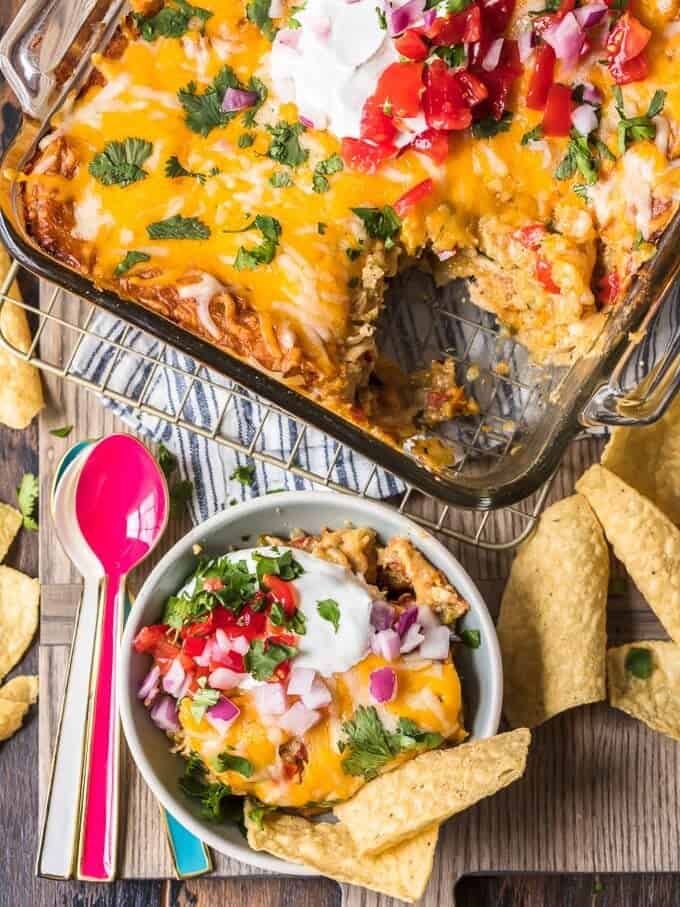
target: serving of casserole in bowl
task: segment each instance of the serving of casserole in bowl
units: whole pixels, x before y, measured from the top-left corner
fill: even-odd
[[[431,752],[455,752],[466,739],[493,738],[500,719],[502,672],[495,630],[479,592],[455,558],[440,543],[389,508],[331,493],[304,492],[265,497],[221,513],[195,529],[169,551],[147,579],[130,613],[120,651],[120,698],[123,729],[134,760],[155,795],[176,818],[216,849],[261,868],[306,872],[250,848],[237,825],[245,810],[248,823],[276,810],[307,817],[329,813],[375,779]]]
[[[677,267],[677,255],[661,241],[677,211],[680,38],[674,4],[555,3],[478,0],[453,3],[310,0],[300,8],[279,0],[191,5],[181,0],[143,0],[123,17],[110,5],[105,29],[78,33],[85,55],[36,132],[24,131],[6,160],[5,237],[22,261],[191,353],[383,462],[415,485],[461,504],[486,506],[528,493],[550,472],[593,394],[611,375],[627,338],[660,299]],[[462,474],[456,425],[484,431],[485,402],[465,359],[469,351],[442,332],[435,355],[415,363],[393,361],[380,338],[389,281],[415,265],[441,284],[465,278],[473,305],[493,316],[495,343],[521,344],[531,366],[551,368],[550,387],[528,416],[512,462]],[[16,83],[19,63],[41,81],[42,67],[15,33],[2,42],[3,68]],[[496,376],[512,375],[515,364],[498,357],[490,369]],[[36,46],[54,47],[36,25]],[[413,324],[415,346],[425,329]]]

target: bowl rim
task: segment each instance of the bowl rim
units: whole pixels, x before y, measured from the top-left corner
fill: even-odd
[[[159,779],[146,756],[135,729],[132,710],[137,695],[132,691],[129,675],[133,657],[132,640],[134,636],[135,618],[145,607],[147,599],[170,564],[208,536],[232,522],[269,510],[279,510],[304,497],[306,503],[331,509],[339,504],[355,511],[354,522],[364,519],[364,525],[371,525],[370,520],[378,512],[395,527],[395,534],[408,534],[420,547],[435,550],[447,563],[445,574],[455,584],[460,582],[469,587],[471,603],[488,652],[491,669],[489,679],[489,703],[477,739],[497,734],[501,716],[503,679],[501,655],[494,623],[478,587],[452,552],[431,533],[392,507],[383,503],[333,491],[300,490],[261,496],[215,514],[193,528],[168,549],[145,580],[131,608],[121,641],[118,659],[118,695],[121,724],[130,754],[144,781],[160,804],[179,822],[206,844],[226,856],[269,872],[302,876],[319,876],[318,872],[302,865],[288,862],[266,853],[252,850],[244,839],[243,843],[233,844],[214,832],[208,823],[197,819]],[[332,515],[329,511],[329,521],[332,525]]]

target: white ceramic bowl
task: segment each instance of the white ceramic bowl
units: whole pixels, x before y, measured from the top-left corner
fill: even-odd
[[[435,566],[439,568],[468,601],[471,608],[460,625],[480,629],[482,642],[478,649],[459,648],[456,660],[462,679],[466,725],[474,738],[493,736],[498,728],[502,698],[502,668],[495,628],[479,591],[454,556],[427,532],[391,508],[377,503],[333,492],[291,492],[261,497],[215,515],[185,536],[161,560],[145,582],[127,621],[120,654],[120,707],[123,728],[131,754],[145,780],[161,804],[187,828],[214,849],[236,859],[270,871],[300,875],[316,875],[312,870],[251,850],[237,828],[229,824],[215,825],[202,818],[194,804],[180,793],[177,782],[183,771],[184,760],[170,752],[167,738],[152,722],[136,692],[149,669],[149,657],[133,651],[132,641],[142,626],[158,622],[167,596],[175,593],[196,563],[191,547],[198,542],[206,555],[221,555],[229,546],[248,547],[242,537],[250,536],[254,544],[261,533],[285,535],[297,527],[315,534],[324,527],[340,527],[347,522],[374,528],[384,541],[396,535],[407,536]]]

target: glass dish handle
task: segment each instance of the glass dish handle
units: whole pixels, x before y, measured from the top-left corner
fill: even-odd
[[[70,88],[85,65],[89,66],[89,55],[102,43],[103,37],[114,30],[126,5],[125,0],[26,0],[0,40],[0,69],[25,114],[38,120],[46,119],[57,100]],[[75,67],[69,67],[69,61],[73,61]]]
[[[676,332],[659,360],[636,387],[628,391],[622,391],[619,379],[637,348],[640,337],[631,340],[609,381],[595,392],[583,411],[579,421],[586,427],[605,426],[629,426],[650,424],[660,418],[680,388],[680,332]]]

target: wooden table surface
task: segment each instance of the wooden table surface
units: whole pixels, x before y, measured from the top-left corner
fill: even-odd
[[[49,882],[36,879],[33,872],[38,829],[38,721],[35,713],[20,733],[0,747],[0,907],[44,907],[54,905],[76,905],[80,907],[220,907],[267,907],[277,905],[340,907],[340,890],[331,880],[268,879],[194,880],[187,882],[120,882],[110,886]],[[617,907],[677,907],[680,903],[680,876],[674,874],[618,875],[466,877],[455,888],[455,907],[542,907],[546,905]],[[0,500],[12,502],[23,472],[39,473],[44,487],[65,444],[118,427],[110,414],[103,415],[99,404],[88,394],[50,379],[46,384],[48,407],[37,423],[21,433],[0,427]],[[12,547],[6,563],[33,575],[38,575],[39,534],[23,531]],[[11,128],[16,118],[7,92],[0,89],[0,140]],[[72,420],[76,427],[68,442],[56,441],[46,427],[60,425]],[[22,0],[0,0],[0,33],[20,5]],[[35,643],[17,670],[25,673],[37,671],[38,655]],[[24,293],[36,299],[37,283],[28,278],[21,283]],[[59,558],[58,552],[43,542],[39,549],[41,558]],[[44,499],[41,506],[42,521],[48,520]],[[65,561],[61,562],[65,581],[69,574]],[[183,527],[177,524],[172,531],[180,533]],[[453,900],[441,907],[453,907]]]

